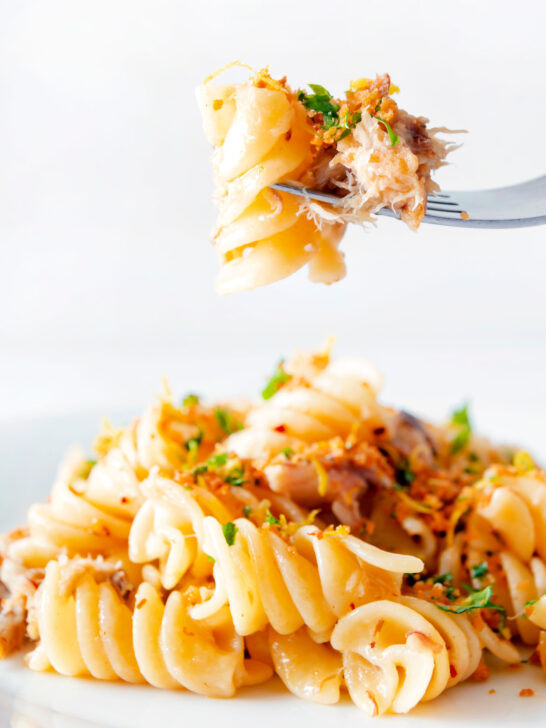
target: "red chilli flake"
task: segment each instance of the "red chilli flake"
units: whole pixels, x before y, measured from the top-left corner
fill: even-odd
[[[142,598],[136,605],[136,609],[140,609],[146,604],[147,600],[146,598]]]
[[[457,671],[454,665],[452,664],[451,663],[449,667],[450,671],[450,675],[452,679],[453,678],[457,677]]]
[[[520,690],[519,696],[522,697],[530,697],[534,696],[534,690],[529,688],[524,689]]]
[[[496,690],[494,689],[490,689],[488,692],[489,695],[492,695],[496,693]]]
[[[356,609],[355,608],[355,605],[352,601],[350,604],[351,611],[352,610]]]
[[[284,433],[286,430],[286,426],[282,424],[279,425],[275,427],[274,426],[274,430],[280,433]]]

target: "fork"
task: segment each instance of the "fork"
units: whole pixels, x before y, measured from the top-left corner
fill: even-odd
[[[536,226],[546,223],[546,175],[535,179],[509,186],[483,190],[442,191],[427,196],[427,210],[422,222],[431,224],[478,228],[514,228]],[[271,185],[272,188],[335,206],[343,204],[343,198],[332,194],[299,186],[295,183],[280,183]],[[389,208],[382,208],[376,214],[399,218],[397,214]]]

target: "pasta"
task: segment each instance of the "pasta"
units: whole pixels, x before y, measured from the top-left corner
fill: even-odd
[[[207,138],[214,148],[213,161],[215,196],[219,209],[219,218],[213,234],[213,242],[222,263],[216,286],[219,293],[226,294],[265,285],[290,275],[308,263],[311,281],[332,283],[345,276],[345,266],[339,246],[347,221],[368,222],[373,214],[386,205],[396,211],[411,228],[417,228],[425,212],[427,192],[438,189],[430,180],[431,171],[440,165],[450,146],[434,137],[437,130],[427,130],[425,118],[414,117],[399,109],[390,94],[396,92],[387,75],[353,82],[345,100],[334,100],[322,86],[310,85],[314,93],[292,92],[285,80],[277,81],[266,70],[252,74],[246,83],[231,85],[212,83],[213,75],[197,92]],[[326,191],[336,191],[344,195],[340,206],[298,200],[294,195],[268,188],[284,179]]]
[[[142,583],[136,594],[133,612],[122,599],[109,581],[98,583],[89,573],[83,577],[72,592],[62,585],[62,567],[58,561],[50,561],[39,594],[39,622],[40,645],[29,657],[29,667],[42,670],[50,666],[64,675],[89,675],[102,680],[120,679],[133,683],[146,682],[164,688],[184,687],[190,690],[215,697],[230,697],[238,686],[262,681],[271,675],[267,665],[244,659],[244,640],[236,634],[225,610],[207,623],[197,623],[189,617],[185,598],[178,592],[172,592],[165,605],[154,587],[147,583]]]
[[[168,390],[128,428],[118,430],[105,423],[95,443],[96,461],[74,450],[62,465],[47,504],[31,506],[26,525],[4,536],[1,543],[0,657],[7,657],[27,640],[35,644],[26,661],[31,669],[194,691],[212,697],[232,697],[241,686],[266,682],[274,672],[296,696],[324,704],[335,704],[346,689],[355,704],[369,715],[405,712],[465,680],[486,678],[488,653],[507,663],[520,662],[519,644],[531,645],[534,661],[546,666],[546,475],[526,453],[496,447],[474,434],[466,407],[456,411],[449,423],[438,427],[380,403],[381,377],[368,361],[331,360],[328,350],[279,363],[262,393],[262,401],[245,408],[228,404],[205,406],[195,394],[176,404]]]

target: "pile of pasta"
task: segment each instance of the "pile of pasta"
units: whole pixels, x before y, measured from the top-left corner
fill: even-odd
[[[0,655],[4,657],[32,642],[26,660],[30,669],[189,690],[212,697],[232,697],[239,688],[268,680],[275,673],[296,696],[325,704],[335,704],[344,690],[367,714],[404,713],[466,679],[487,678],[486,652],[508,663],[520,662],[520,644],[533,646],[532,662],[546,663],[546,477],[527,454],[493,446],[473,433],[466,407],[440,428],[378,402],[381,377],[367,361],[331,360],[328,352],[279,363],[257,404],[208,406],[193,394],[176,404],[167,392],[130,426],[120,430],[105,422],[96,441],[94,460],[75,450],[64,460],[47,503],[31,506],[26,525],[4,536],[1,547]]]
[[[310,84],[311,92],[291,90],[284,79],[274,80],[266,69],[257,73],[251,70],[247,82],[236,84],[212,83],[218,74],[209,77],[197,93],[207,137],[214,148],[212,163],[219,216],[212,240],[222,263],[216,286],[219,293],[226,294],[266,285],[290,275],[308,263],[310,280],[331,284],[345,276],[345,263],[339,247],[347,222],[369,223],[381,208],[388,207],[415,231],[426,212],[427,194],[440,189],[431,179],[431,172],[441,166],[453,145],[437,137],[445,128],[428,129],[426,118],[413,116],[399,108],[392,96],[397,90],[386,73],[373,80],[363,78],[352,81],[344,99],[335,99],[322,85]],[[339,205],[323,204],[269,187],[282,181],[339,195]]]

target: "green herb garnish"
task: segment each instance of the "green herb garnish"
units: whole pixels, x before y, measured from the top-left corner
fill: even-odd
[[[203,430],[200,428],[199,434],[196,436],[187,440],[184,444],[187,451],[192,453],[196,453],[202,441],[203,437]]]
[[[211,555],[207,554],[207,557],[210,562],[215,563],[215,559]]]
[[[447,599],[451,601],[456,599],[454,587],[452,586],[453,576],[450,571],[433,578],[432,583],[434,584],[438,583],[442,585],[445,589],[444,594]]]
[[[288,447],[281,449],[281,452],[288,460],[290,457],[294,452],[292,448]]]
[[[220,427],[225,433],[229,435],[243,427],[241,423],[237,422],[229,411],[225,409],[217,409],[213,412]]]
[[[489,573],[488,564],[486,560],[470,568],[470,573],[473,578],[481,578]]]
[[[505,608],[491,601],[493,590],[493,586],[489,585],[483,589],[478,591],[474,591],[466,597],[463,601],[456,605],[445,605],[437,603],[436,606],[443,611],[460,614],[478,609],[491,609],[499,612],[502,616],[503,623],[505,619]]]
[[[90,472],[95,465],[97,464],[97,460],[93,459],[87,459],[84,463],[79,473],[79,477],[85,480],[89,477]]]
[[[397,483],[401,486],[406,486],[411,485],[415,479],[415,473],[410,469],[408,460],[406,460],[396,468],[396,479]]]
[[[451,424],[456,425],[461,425],[466,427],[471,428],[471,424],[468,411],[468,404],[465,404],[460,410],[456,410],[452,413]]]
[[[250,517],[251,511],[252,510],[250,506],[249,505],[245,505],[242,510],[245,517],[248,518]]]
[[[343,121],[339,124],[340,128],[344,129],[339,137],[338,141],[344,138],[349,135],[354,127],[361,121],[362,117],[362,111],[357,111],[352,114],[352,120],[349,122],[348,114],[345,114]]]
[[[222,528],[224,536],[228,546],[234,546],[236,534],[238,530],[236,525],[232,522],[228,522],[223,524]]]
[[[266,512],[266,522],[270,525],[279,525],[279,521],[276,517],[272,515],[269,509]]]
[[[381,118],[382,117],[375,116],[376,120],[384,125],[389,137],[389,140],[392,147],[400,141],[400,137],[395,133],[391,127],[388,122]]]
[[[323,128],[328,129],[339,124],[339,105],[334,103],[332,95],[322,86],[318,84],[308,84],[314,93],[312,94],[307,94],[303,91],[298,91],[298,99],[302,102],[306,109],[322,114],[323,120]]]
[[[280,360],[274,372],[262,392],[262,397],[265,401],[269,399],[286,383],[293,377],[283,369],[284,360]]]
[[[332,95],[323,86],[316,84],[308,84],[314,93],[308,94],[301,90],[298,93],[298,98],[306,108],[311,111],[322,115],[322,128],[326,130],[334,128],[343,130],[337,140],[345,138],[351,132],[355,125],[361,121],[362,115],[362,111],[356,111],[351,114],[345,113],[342,119],[339,115],[340,105],[334,102]]]
[[[450,450],[451,454],[456,454],[466,447],[470,441],[472,432],[472,428],[468,412],[468,406],[466,403],[462,408],[453,412],[451,420],[451,425],[457,426],[459,429],[451,443]]]
[[[217,453],[219,454],[212,455],[205,463],[198,466],[193,469],[191,474],[194,476],[207,472],[211,468],[215,468],[220,467],[226,464],[228,457],[227,453]]]
[[[185,396],[182,401],[182,405],[185,407],[191,406],[199,404],[200,400],[199,396],[195,394],[191,393]]]
[[[228,457],[228,453],[219,453],[211,456],[207,461],[207,467],[220,467],[226,464]]]
[[[229,485],[240,487],[244,485],[245,479],[245,472],[243,468],[239,467],[235,467],[225,476],[225,480]]]

